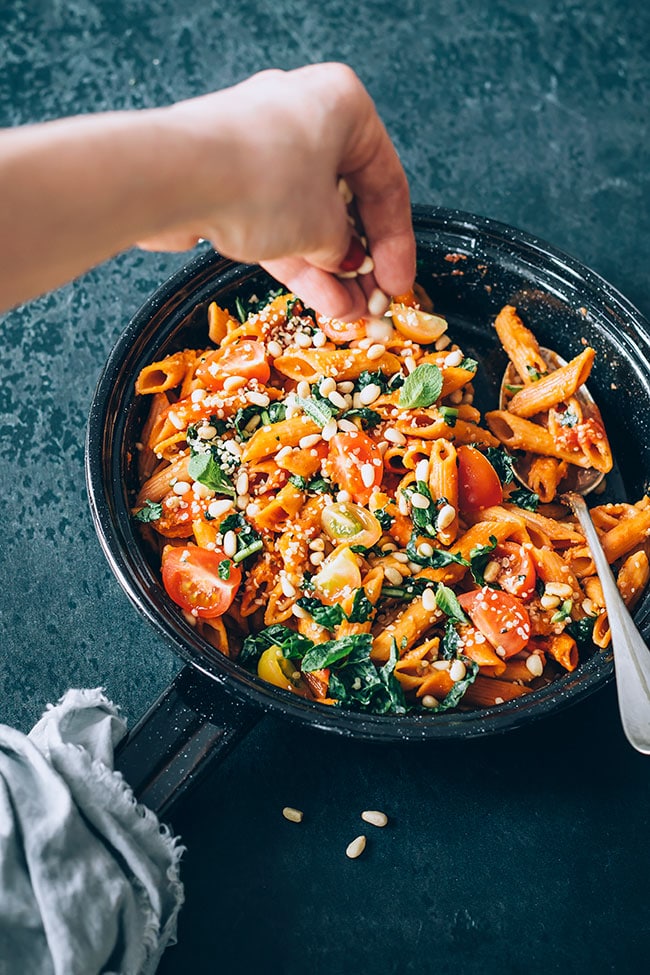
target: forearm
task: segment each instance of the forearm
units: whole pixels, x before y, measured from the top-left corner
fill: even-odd
[[[0,307],[7,307],[64,283],[92,266],[147,237],[185,226],[197,209],[194,197],[195,175],[201,161],[198,141],[181,132],[172,111],[164,109],[80,117],[0,132],[0,185],[4,202],[0,212]],[[215,173],[215,186],[225,181],[225,174]]]

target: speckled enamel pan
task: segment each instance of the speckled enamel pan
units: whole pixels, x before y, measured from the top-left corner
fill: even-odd
[[[86,444],[86,476],[95,527],[109,564],[130,599],[186,663],[176,680],[130,734],[119,764],[142,798],[163,812],[194,783],[212,758],[225,752],[265,709],[327,731],[360,738],[389,741],[458,738],[490,734],[514,728],[576,702],[603,686],[614,675],[610,652],[595,652],[574,672],[524,697],[490,709],[429,715],[376,716],[315,704],[269,685],[218,653],[194,631],[165,593],[129,515],[129,491],[134,485],[132,458],[146,406],[134,397],[134,380],[143,366],[173,350],[205,342],[206,309],[211,299],[232,307],[235,295],[262,294],[272,282],[258,267],[236,264],[210,251],[196,258],[155,291],[124,330],[107,361],[92,402]],[[504,303],[515,304],[542,344],[570,357],[589,342],[598,354],[589,385],[600,406],[614,450],[616,467],[608,479],[605,500],[638,499],[645,491],[650,464],[650,327],[638,311],[608,283],[573,259],[525,233],[487,219],[443,208],[415,206],[414,221],[418,244],[418,278],[434,300],[436,311],[449,318],[449,334],[480,363],[475,402],[482,411],[495,406],[506,360],[491,324]],[[646,639],[650,630],[650,598],[645,598],[634,615]]]

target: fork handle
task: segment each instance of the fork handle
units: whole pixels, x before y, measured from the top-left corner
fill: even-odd
[[[623,729],[632,747],[645,754],[650,754],[650,652],[622,599],[584,499],[575,493],[565,494],[583,530],[589,544],[603,592],[611,633],[619,708]]]

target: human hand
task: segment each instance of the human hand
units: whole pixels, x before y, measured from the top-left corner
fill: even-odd
[[[171,119],[188,148],[188,200],[184,205],[185,215],[173,228],[139,242],[150,249],[181,249],[194,245],[199,237],[208,238],[221,253],[233,259],[262,265],[275,277],[324,314],[341,319],[355,319],[367,314],[367,297],[376,285],[388,294],[405,293],[412,285],[415,273],[415,251],[407,181],[396,152],[365,88],[352,70],[341,63],[311,65],[291,72],[265,71],[232,88],[162,109],[167,124]],[[352,233],[344,200],[336,189],[339,177],[344,176],[354,195],[374,262],[374,275],[343,280],[335,276],[351,247]]]

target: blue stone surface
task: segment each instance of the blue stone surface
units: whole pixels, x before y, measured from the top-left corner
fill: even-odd
[[[338,739],[265,717],[178,814],[175,824],[186,841],[187,902],[180,923],[180,944],[166,953],[160,972],[281,973],[396,973],[635,973],[647,970],[650,831],[650,761],[630,751],[620,730],[612,687],[566,713],[505,737],[462,743],[380,747]],[[311,4],[301,0],[141,0],[15,0],[0,4],[0,125],[19,125],[69,114],[160,105],[234,83],[259,69],[335,59],[351,63],[370,90],[408,172],[414,200],[474,211],[530,231],[583,261],[650,315],[649,7],[638,0],[539,0],[535,5],[506,0],[417,0]],[[0,469],[3,529],[0,563],[0,720],[26,730],[69,686],[103,686],[133,722],[179,670],[180,662],[130,605],[108,568],[94,533],[84,485],[83,450],[86,416],[99,371],[116,337],[145,298],[186,258],[132,251],[107,262],[67,286],[12,311],[0,321]],[[364,826],[369,846],[358,862],[345,859],[345,845],[363,830],[359,814],[363,808],[385,809],[391,821],[384,831]],[[306,810],[303,824],[287,823],[280,814],[285,804]],[[43,239],[32,260],[53,244]]]

